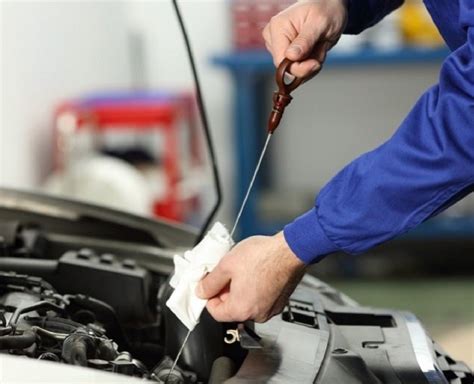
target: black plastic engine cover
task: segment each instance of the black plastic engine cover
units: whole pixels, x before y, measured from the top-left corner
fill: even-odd
[[[137,265],[131,260],[118,261],[112,254],[98,255],[88,249],[77,251],[70,251],[64,254],[59,260],[57,270],[51,282],[59,292],[64,293],[89,295],[105,302],[112,306],[121,320],[126,323],[134,321],[142,323],[153,319],[153,300],[151,296],[152,280],[149,272]]]

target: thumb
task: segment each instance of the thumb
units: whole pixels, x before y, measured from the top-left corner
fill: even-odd
[[[314,26],[307,25],[306,23],[303,27],[296,38],[292,42],[286,51],[286,57],[291,60],[296,61],[300,61],[304,59],[309,56],[320,37],[320,32],[316,30]]]
[[[196,288],[196,294],[199,298],[204,299],[209,299],[217,295],[229,284],[230,280],[230,275],[225,272],[218,265],[216,268],[201,280],[198,284]]]

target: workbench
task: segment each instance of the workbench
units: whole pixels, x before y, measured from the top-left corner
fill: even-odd
[[[236,172],[236,194],[233,208],[237,211],[244,197],[261,149],[266,132],[261,128],[266,126],[265,120],[268,116],[263,116],[263,111],[267,111],[267,106],[262,106],[262,100],[269,100],[269,96],[264,94],[266,81],[274,75],[275,68],[271,57],[266,51],[253,51],[249,52],[232,52],[225,54],[217,55],[212,58],[212,63],[229,71],[232,76],[234,86],[233,103],[233,127],[236,146],[235,160]],[[414,48],[407,47],[398,49],[381,51],[371,48],[366,48],[352,52],[330,52],[325,63],[325,67],[335,67],[343,69],[352,66],[378,66],[398,64],[411,64],[440,63],[449,53],[448,48]],[[257,234],[271,234],[281,230],[285,223],[267,222],[261,219],[257,213],[257,203],[262,186],[268,186],[269,182],[264,165],[261,176],[257,180],[241,218],[238,234],[242,238]],[[474,218],[468,217],[443,218],[433,219],[406,235],[406,239],[421,238],[433,238],[473,236],[474,232]]]

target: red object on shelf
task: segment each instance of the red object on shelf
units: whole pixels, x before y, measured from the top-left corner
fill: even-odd
[[[198,140],[196,129],[196,120],[194,110],[194,96],[189,94],[139,93],[114,93],[110,94],[98,94],[62,103],[56,110],[55,115],[54,136],[55,144],[54,163],[56,169],[63,169],[65,165],[64,145],[66,136],[76,134],[87,127],[94,135],[112,131],[132,130],[138,133],[155,130],[160,132],[164,138],[164,153],[160,153],[166,182],[166,191],[163,198],[155,200],[153,204],[153,212],[156,216],[182,222],[186,219],[190,209],[195,209],[196,199],[192,197],[186,201],[181,198],[178,184],[181,179],[181,162],[179,146],[179,126],[184,120],[190,132],[189,149],[190,157],[194,165],[201,164],[203,159]],[[62,127],[61,119],[65,116],[70,116],[69,123]]]
[[[262,36],[262,32],[265,26],[273,16],[277,14],[295,2],[294,0],[231,0],[231,15],[233,30],[233,39],[234,47],[238,50],[243,50],[262,49],[266,47]]]

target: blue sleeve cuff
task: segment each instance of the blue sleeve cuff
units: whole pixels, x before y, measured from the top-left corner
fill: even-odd
[[[284,232],[285,239],[291,249],[301,261],[307,264],[318,262],[331,253],[338,251],[338,247],[329,240],[320,224],[316,209],[314,208],[296,219],[291,223],[285,226]]]

